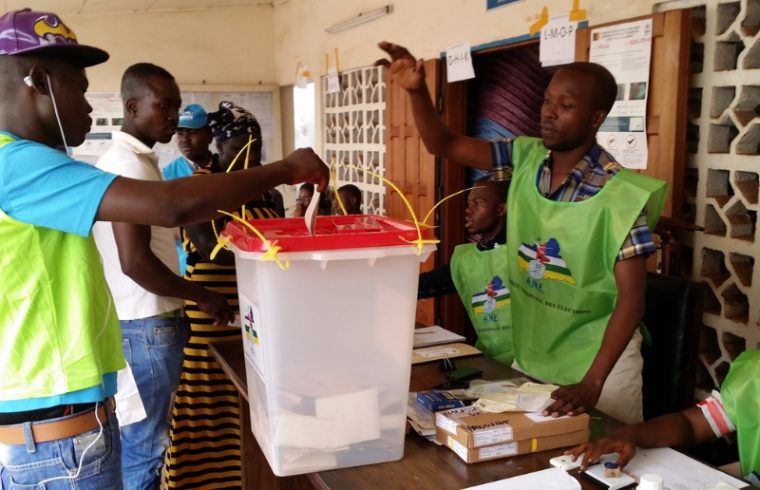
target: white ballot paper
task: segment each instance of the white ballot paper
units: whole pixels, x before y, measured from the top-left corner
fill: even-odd
[[[418,328],[414,330],[414,335],[413,348],[417,348],[443,344],[457,342],[461,342],[466,340],[465,337],[438,326],[433,326]]]
[[[116,404],[116,412],[117,418],[121,427],[144,420],[147,416],[136,382],[129,364],[117,372],[117,392],[114,397]]]
[[[749,484],[711,467],[670,448],[642,449],[637,449],[636,456],[623,468],[626,473],[637,479],[643,474],[652,473],[662,476],[668,490],[678,490],[699,489],[712,486],[719,482],[725,483],[737,488],[749,487]]]
[[[531,473],[468,488],[463,490],[534,490],[538,489],[547,490],[580,490],[581,487],[578,481],[563,470],[555,467]]]

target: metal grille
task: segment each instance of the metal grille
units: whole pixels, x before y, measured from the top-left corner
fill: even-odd
[[[327,94],[327,77],[322,77],[322,96],[324,111],[323,130],[323,144],[325,160],[328,164],[337,168],[337,177],[332,184],[338,187],[348,183],[356,185],[362,192],[362,211],[366,214],[385,214],[384,201],[385,188],[382,180],[367,173],[367,171],[384,176],[385,146],[385,86],[383,73],[384,67],[364,67],[340,72],[340,93]]]
[[[705,227],[705,233],[695,233],[688,237],[686,250],[692,254],[692,277],[707,284],[698,380],[698,387],[708,390],[722,382],[733,359],[746,349],[757,349],[760,345],[760,238],[757,231],[760,116],[760,0],[723,1],[707,0],[704,6],[692,9],[693,35],[689,100],[688,159],[685,187],[686,201],[685,205],[686,217]]]

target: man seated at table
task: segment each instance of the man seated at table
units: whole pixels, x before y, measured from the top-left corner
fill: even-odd
[[[506,204],[509,181],[492,181],[485,177],[478,181],[467,197],[467,207],[465,211],[465,228],[468,234],[476,234],[480,236],[479,242],[459,245],[454,249],[450,262],[431,271],[421,274],[418,287],[418,298],[437,297],[456,292],[460,297],[478,336],[476,347],[487,355],[507,365],[511,365],[514,358],[512,346],[512,328],[510,304],[510,293],[508,285],[507,256],[503,248],[506,243]]]
[[[343,205],[342,209],[336,198],[333,204],[333,214],[338,215],[343,215],[345,209],[345,214],[350,215],[355,215],[362,214],[361,205],[362,207],[362,192],[355,184],[346,184],[337,189],[338,196]]]
[[[744,351],[732,364],[719,392],[715,391],[710,397],[694,406],[677,413],[667,414],[642,423],[625,426],[609,436],[594,442],[583,444],[567,452],[576,458],[583,454],[581,469],[585,469],[589,464],[598,461],[601,455],[614,452],[619,453],[617,462],[622,468],[634,457],[636,448],[672,447],[687,447],[719,438],[732,432],[737,432],[742,477],[753,485],[760,486],[760,350]]]

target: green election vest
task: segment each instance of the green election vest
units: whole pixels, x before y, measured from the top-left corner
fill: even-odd
[[[741,470],[745,478],[757,485],[760,477],[760,351],[756,350],[742,352],[733,362],[720,390],[720,396],[727,414],[736,428],[738,441]]]
[[[478,250],[476,244],[466,244],[455,247],[450,264],[452,279],[463,304],[478,335],[476,347],[498,361],[511,366],[514,356],[512,346],[511,303],[508,279],[506,247],[502,246],[489,250]]]
[[[536,185],[536,174],[548,152],[539,139],[520,137],[513,142],[513,173],[508,200],[508,257],[512,306],[514,349],[517,363],[529,374],[557,384],[571,384],[581,381],[597,354],[617,297],[614,269],[619,251],[641,211],[646,207],[648,223],[652,230],[659,216],[666,193],[666,183],[624,169],[620,171],[594,196],[579,202],[552,201],[541,194]]]
[[[0,400],[6,401],[53,396],[96,386],[102,383],[103,374],[117,371],[125,366],[121,344],[121,333],[116,312],[104,275],[99,254],[92,236],[86,237],[16,221],[0,210],[0,283],[3,289],[0,306]],[[4,136],[0,141],[0,148],[13,140]]]

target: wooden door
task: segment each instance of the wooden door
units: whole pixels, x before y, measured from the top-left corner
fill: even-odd
[[[408,96],[405,90],[397,86],[393,79],[387,78],[386,84],[386,176],[401,190],[412,205],[419,219],[423,218],[439,199],[464,187],[464,167],[439,161],[426,150],[415,125]],[[447,84],[439,60],[427,60],[425,64],[428,89],[446,124],[455,131],[464,132],[466,123],[465,105],[466,97],[466,83]],[[422,266],[421,271],[427,271],[438,265],[447,263],[455,246],[463,242],[464,204],[447,206],[435,214],[444,215],[445,219],[434,218],[436,236],[440,241],[437,251]],[[436,299],[418,300],[417,321],[426,325],[441,324],[458,333],[464,333],[465,312],[457,295],[451,295]],[[386,212],[388,216],[406,219],[410,218],[408,210],[394,189],[386,188]]]
[[[420,221],[435,203],[436,170],[435,157],[426,151],[414,122],[408,95],[404,89],[398,86],[393,78],[386,75],[386,143],[385,176],[397,186],[411,205]],[[402,219],[411,219],[408,209],[399,195],[394,189],[386,186],[385,210],[387,216]],[[417,321],[426,325],[431,325],[435,322],[434,299],[419,300],[417,312]],[[425,63],[428,89],[434,98],[438,98],[438,60],[430,60]],[[434,268],[437,254],[433,254],[421,267],[422,272]]]

